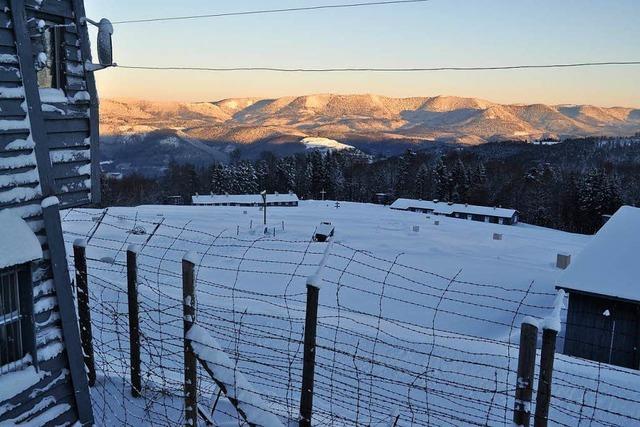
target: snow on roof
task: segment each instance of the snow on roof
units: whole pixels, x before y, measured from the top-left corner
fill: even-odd
[[[438,204],[440,205],[436,207],[433,212],[440,215],[449,215],[454,213],[455,211],[454,207],[452,205],[444,204]]]
[[[322,223],[316,227],[316,234],[324,235],[325,236],[329,236],[332,231],[336,228],[332,225],[327,223]]]
[[[390,207],[394,209],[406,210],[410,208],[427,209],[432,210],[436,213],[443,214],[459,213],[464,214],[470,214],[510,218],[514,216],[517,211],[512,209],[461,204],[449,204],[446,202],[440,202],[399,198]]]
[[[21,217],[7,210],[0,212],[0,232],[3,236],[0,240],[0,269],[15,266],[36,260],[42,258],[42,249],[39,240],[31,229]]]
[[[596,235],[578,255],[575,260],[563,273],[557,282],[557,286],[564,289],[580,291],[635,301],[640,301],[640,264],[637,257],[640,252],[640,209],[624,206],[608,221]]]
[[[261,194],[251,194],[247,195],[198,195],[192,196],[192,204],[214,204],[231,203],[254,204],[262,204],[263,200]],[[267,194],[267,203],[282,202],[298,202],[299,200],[296,194]]]

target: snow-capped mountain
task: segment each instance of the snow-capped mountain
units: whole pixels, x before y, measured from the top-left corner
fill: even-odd
[[[208,103],[189,103],[106,100],[102,102],[102,133],[108,135],[120,135],[152,130],[180,129],[191,137],[206,141],[251,144],[264,140],[288,137],[298,140],[308,137],[324,137],[347,143],[354,140],[394,140],[398,139],[421,140],[451,140],[483,142],[493,139],[534,139],[542,136],[569,137],[596,135],[625,135],[640,131],[640,109],[616,107],[604,108],[587,105],[503,105],[479,99],[441,96],[425,98],[394,98],[372,95],[332,95],[328,94],[272,99],[230,99]]]
[[[344,95],[322,94],[272,99],[242,98],[200,103],[158,102],[127,100],[104,100],[101,104],[101,131],[106,157],[125,149],[127,157],[143,151],[149,162],[161,164],[171,159],[192,160],[197,163],[225,159],[238,147],[243,158],[258,158],[264,150],[284,155],[306,151],[310,148],[326,150],[353,147],[369,154],[398,154],[409,148],[437,142],[471,144],[500,140],[529,140],[606,135],[613,136],[632,135],[640,131],[640,109],[618,107],[604,108],[587,105],[504,105],[480,99],[444,96],[430,97],[395,98],[373,95]]]

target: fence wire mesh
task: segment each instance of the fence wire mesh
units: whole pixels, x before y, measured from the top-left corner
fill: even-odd
[[[307,277],[315,271],[326,245],[308,240],[286,240],[254,230],[212,232],[161,218],[126,217],[96,210],[73,210],[65,212],[63,222],[68,251],[76,238],[87,239],[87,257],[94,346],[98,379],[92,393],[97,425],[177,425],[183,422],[183,333],[181,259],[187,250],[197,255],[196,278],[197,322],[215,338],[276,416],[286,424],[297,425],[301,382]],[[313,418],[314,425],[349,426],[407,426],[511,425],[517,364],[519,327],[524,316],[538,317],[551,311],[555,294],[536,291],[533,283],[526,289],[459,279],[461,272],[446,277],[405,261],[402,252],[391,259],[337,241],[333,245],[320,291]],[[634,425],[640,417],[639,375],[632,371],[557,354],[549,422],[554,425]],[[129,378],[129,340],[125,251],[131,243],[138,245],[138,282],[143,385],[142,398],[131,398]],[[217,400],[218,389],[207,373],[199,372],[200,405],[210,410]],[[213,414],[217,422],[245,425],[232,406],[221,397]]]

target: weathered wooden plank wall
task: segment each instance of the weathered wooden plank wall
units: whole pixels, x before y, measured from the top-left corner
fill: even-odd
[[[35,362],[43,376],[40,382],[5,402],[0,402],[0,421],[27,422],[43,414],[54,413],[46,425],[61,425],[75,422],[78,418],[70,368],[61,325],[59,304],[54,283],[49,250],[50,242],[46,235],[41,202],[44,194],[58,193],[63,204],[67,206],[85,205],[91,201],[92,181],[99,182],[93,172],[97,170],[90,155],[97,148],[90,145],[93,140],[97,144],[97,135],[91,137],[90,130],[97,125],[91,122],[91,99],[95,97],[95,84],[90,95],[87,90],[80,39],[77,29],[70,26],[64,32],[65,86],[59,90],[44,90],[29,99],[42,98],[40,105],[28,105],[28,94],[33,92],[33,87],[25,88],[21,64],[33,64],[33,56],[38,54],[30,49],[25,58],[25,49],[18,50],[14,15],[26,14],[27,19],[35,17],[67,25],[76,22],[74,11],[75,3],[70,0],[18,1],[0,0],[0,210],[10,209],[25,219],[43,244],[44,259],[33,267],[32,273],[35,326]],[[37,118],[45,124],[42,128],[33,129],[31,122]],[[12,9],[13,4],[22,4],[22,11]],[[72,307],[73,301],[63,301]],[[60,250],[61,241],[55,243]],[[97,121],[97,113],[92,117]]]

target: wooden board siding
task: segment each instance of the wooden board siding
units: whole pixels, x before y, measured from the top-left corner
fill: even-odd
[[[570,294],[567,318],[567,327],[565,337],[564,354],[635,369],[640,369],[640,305],[596,296],[572,292]],[[610,316],[602,315],[608,309]]]
[[[61,207],[73,207],[86,205],[92,202],[98,202],[99,195],[99,177],[93,176],[99,159],[93,157],[95,150],[91,151],[91,140],[97,142],[91,135],[92,123],[90,98],[97,96],[88,92],[87,74],[84,70],[84,58],[81,47],[81,33],[71,24],[75,23],[73,0],[45,0],[41,2],[34,0],[26,0],[27,17],[43,18],[66,25],[62,32],[64,43],[63,50],[64,72],[64,87],[58,91],[48,90],[41,94],[42,109],[46,127],[53,170],[55,191],[61,202]],[[49,99],[46,93],[60,95]],[[94,186],[98,191],[92,191]]]
[[[91,127],[89,116],[89,102],[82,100],[51,104],[43,113],[41,105],[27,105],[28,95],[39,92],[24,90],[21,64],[34,62],[26,59],[24,50],[18,51],[15,25],[9,0],[0,0],[0,210],[9,209],[24,218],[42,243],[44,258],[33,265],[32,274],[36,351],[35,364],[44,376],[39,383],[4,402],[0,402],[0,423],[30,423],[46,425],[72,425],[78,420],[76,401],[64,338],[59,305],[51,266],[48,237],[40,204],[46,189],[51,188],[60,195],[61,201],[72,207],[89,203],[91,172],[89,133]],[[69,23],[74,18],[71,0],[46,0],[40,3],[34,0],[26,2],[26,17],[43,12],[55,15]],[[77,67],[67,69],[72,75],[66,93],[73,99],[83,86],[84,71],[79,73]],[[77,58],[79,48],[66,45],[65,51]],[[43,128],[33,128],[36,114],[45,122]],[[27,118],[27,106],[36,109],[33,117]],[[72,32],[68,37],[69,44],[76,43]],[[73,302],[64,300],[65,304],[73,306]],[[82,62],[72,59],[76,65]]]
[[[43,369],[46,375],[37,385],[17,395],[8,402],[10,408],[19,403],[16,407],[0,415],[0,422],[8,422],[18,424],[32,422],[36,418],[41,416],[53,407],[58,405],[65,404],[72,408],[74,404],[73,390],[69,378],[69,370],[56,368],[66,356],[62,354],[56,358],[45,363]],[[47,425],[71,425],[78,419],[72,411],[67,410],[50,421]]]

